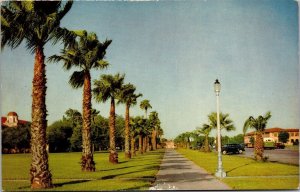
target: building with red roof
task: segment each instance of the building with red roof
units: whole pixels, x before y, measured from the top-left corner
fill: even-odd
[[[278,136],[280,132],[287,132],[289,135],[289,139],[286,145],[298,145],[299,143],[299,128],[282,128],[274,127],[276,128],[271,128],[265,129],[264,133],[263,134],[263,138],[273,138],[275,142],[279,142]],[[255,139],[255,131],[247,133],[244,137],[244,142],[246,145],[251,143],[250,141],[251,137],[254,137]]]
[[[12,127],[16,127],[21,124],[25,124],[30,122],[23,120],[19,120],[18,115],[16,112],[9,112],[7,115],[7,117],[1,117],[1,126],[4,127],[2,126]]]

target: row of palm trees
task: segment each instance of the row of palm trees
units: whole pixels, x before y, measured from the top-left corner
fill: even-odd
[[[67,70],[77,68],[70,77],[69,84],[74,88],[83,88],[82,113],[82,142],[83,148],[81,162],[81,167],[83,171],[95,171],[95,163],[93,157],[91,141],[91,123],[92,119],[91,112],[91,100],[93,96],[97,102],[105,102],[110,99],[109,133],[110,143],[110,150],[109,161],[113,163],[118,163],[118,156],[115,144],[115,102],[126,104],[125,119],[125,153],[127,158],[131,158],[130,145],[130,116],[129,111],[130,107],[136,104],[137,98],[143,94],[135,94],[136,89],[134,85],[130,84],[124,84],[125,75],[101,75],[99,79],[94,81],[94,87],[92,90],[91,70],[100,70],[108,67],[109,63],[105,60],[106,50],[111,43],[111,40],[99,41],[96,33],[89,33],[85,30],[73,31],[60,27],[60,22],[72,7],[73,1],[68,1],[63,4],[61,1],[12,1],[3,3],[1,7],[1,34],[2,38],[1,45],[2,50],[6,46],[13,48],[18,47],[25,39],[26,45],[30,52],[35,54],[34,73],[32,84],[32,113],[31,136],[31,145],[32,157],[30,173],[31,175],[31,188],[35,189],[52,187],[52,176],[49,170],[48,159],[48,155],[46,151],[46,132],[47,122],[46,118],[47,114],[46,105],[46,77],[44,47],[50,40],[54,44],[61,41],[64,43],[64,49],[61,50],[60,54],[49,57],[48,62],[63,62],[63,68]],[[147,110],[151,107],[149,100],[145,100],[141,103],[140,107],[145,110],[146,116],[141,120],[146,122],[147,114]],[[140,128],[145,127],[144,124],[135,124],[135,117],[132,121],[132,127]],[[155,138],[159,123],[153,127]],[[156,149],[156,144],[152,143],[153,149]],[[138,132],[143,137],[143,131]],[[144,145],[148,145],[145,138]]]
[[[256,118],[255,118],[251,115],[245,122],[243,128],[244,135],[246,134],[249,128],[255,129],[254,157],[257,161],[261,161],[265,159],[263,154],[264,150],[263,133],[266,128],[268,121],[271,117],[271,112],[267,112],[264,116],[261,115]],[[182,141],[186,141],[188,146],[188,144],[193,134],[202,135],[206,136],[205,137],[204,146],[204,152],[209,152],[211,151],[209,145],[209,136],[210,132],[214,129],[217,129],[217,114],[214,112],[208,115],[209,124],[203,124],[202,127],[197,127],[195,131],[183,133],[178,136],[177,139],[178,142]],[[236,130],[232,120],[229,118],[229,114],[226,114],[220,113],[220,126],[221,130],[232,131]]]

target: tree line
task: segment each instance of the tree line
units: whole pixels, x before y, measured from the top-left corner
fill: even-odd
[[[68,109],[62,119],[59,120],[50,125],[47,129],[47,139],[49,146],[49,152],[57,152],[82,151],[82,115],[77,109]],[[144,140],[148,139],[146,142],[144,150],[138,152],[142,153],[146,151],[157,149],[157,143],[160,147],[163,131],[159,124],[159,119],[154,116],[158,113],[154,111],[152,111],[148,119],[144,119],[140,116],[130,118],[129,132],[131,141],[130,140],[131,147],[130,156],[136,155],[136,151],[144,145],[138,142],[139,135],[141,134]],[[92,151],[106,151],[110,148],[109,137],[109,118],[102,117],[96,109],[92,109],[91,137]],[[125,118],[120,115],[116,115],[115,128],[115,140],[116,150],[120,150],[125,151],[125,137],[124,133],[125,129]],[[138,124],[139,120],[143,120],[145,124]],[[153,134],[154,130],[158,132],[158,134]]]

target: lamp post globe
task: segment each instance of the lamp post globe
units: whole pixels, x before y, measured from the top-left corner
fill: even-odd
[[[221,85],[217,78],[214,84],[214,89],[216,94],[217,112],[217,140],[218,146],[217,150],[218,154],[218,165],[216,171],[215,176],[222,178],[226,177],[226,173],[223,168],[222,161],[221,144],[221,136],[220,121],[219,112],[220,114],[219,105],[219,98],[221,87]]]

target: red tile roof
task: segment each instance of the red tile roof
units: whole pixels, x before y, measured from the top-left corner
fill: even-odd
[[[16,112],[10,112],[6,115],[9,116],[18,116]]]
[[[1,117],[1,125],[3,125],[6,121],[7,118],[5,117]]]
[[[267,133],[265,132],[270,133],[279,132],[283,131],[290,132],[299,132],[299,128],[289,128],[285,129],[283,128],[279,128],[275,127],[277,128],[271,128],[265,129],[265,131],[263,132]],[[255,131],[253,131],[248,133],[245,135],[251,136],[249,135],[254,135]]]

